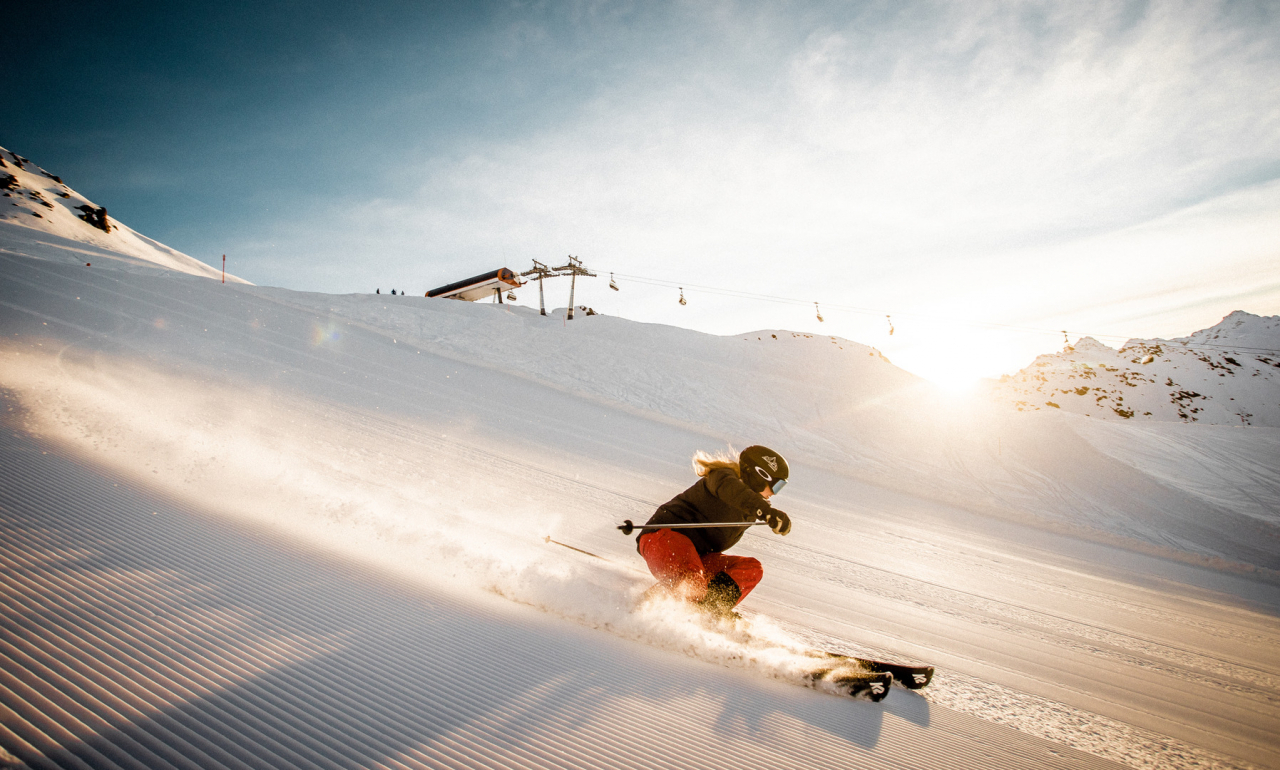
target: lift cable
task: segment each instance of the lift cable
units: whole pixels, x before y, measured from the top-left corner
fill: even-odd
[[[818,305],[811,300],[807,300],[661,279],[617,272],[610,274],[614,277],[655,286],[680,288],[683,301],[683,290],[687,288],[714,295],[800,306]],[[1038,334],[1067,334],[1069,330],[1056,330],[999,323],[968,320],[959,320],[955,318],[912,313],[894,313],[902,317],[955,325]],[[1259,347],[1215,345],[1211,343],[1184,343],[1165,340],[1169,345],[1176,345],[1179,349],[1221,351],[1254,354],[1280,355],[1280,350]],[[890,316],[885,310],[848,305],[825,303],[827,307],[852,313]],[[1079,332],[1070,332],[1079,338],[1086,337],[1124,342],[1140,338],[1113,334],[1098,334]],[[893,334],[893,325],[890,319],[890,334]]]

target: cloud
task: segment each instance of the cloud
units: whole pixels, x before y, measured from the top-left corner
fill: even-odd
[[[792,49],[772,52],[774,60],[741,76],[716,64],[748,44],[729,30],[700,58],[687,51],[670,62],[629,62],[617,78],[580,103],[557,124],[510,141],[476,144],[451,163],[424,166],[418,202],[465,225],[501,216],[504,230],[592,227],[661,244],[660,230],[677,233],[679,242],[735,243],[734,232],[781,241],[846,239],[856,232],[899,242],[905,233],[981,244],[1134,224],[1221,190],[1240,169],[1262,161],[1275,162],[1280,138],[1278,63],[1272,49],[1215,5],[1195,3],[1157,6],[1135,20],[1119,17],[1108,4],[1048,10],[1033,24],[1022,5],[993,5],[975,16],[955,9],[916,21],[909,13],[870,30],[853,23],[816,28]],[[609,57],[600,49],[587,56],[587,67]]]
[[[558,98],[523,131],[458,140],[455,150],[396,173],[397,195],[335,202],[332,227],[309,237],[316,252],[340,247],[407,276],[410,266],[430,284],[500,261],[516,266],[570,252],[619,271],[909,312],[961,308],[993,321],[1071,317],[1105,326],[1113,308],[1134,319],[1148,296],[1207,277],[1217,293],[1247,292],[1249,278],[1228,292],[1224,276],[1243,275],[1275,255],[1257,214],[1214,204],[1253,188],[1268,205],[1276,196],[1264,183],[1280,174],[1280,68],[1274,12],[1263,6],[1213,2],[1048,4],[992,3],[956,5],[919,3],[891,8],[838,5],[675,4],[649,7],[579,4],[561,16],[513,16],[503,32],[511,69],[537,63],[582,90],[577,99],[564,99],[565,82],[553,87]],[[761,309],[714,302],[677,318],[665,297],[654,302],[616,298],[625,312],[723,332],[760,327]],[[309,240],[295,230],[276,242]]]

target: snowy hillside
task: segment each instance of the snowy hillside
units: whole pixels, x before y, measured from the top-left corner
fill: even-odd
[[[841,338],[772,330],[722,337],[659,324],[643,324],[600,314],[563,322],[563,308],[544,318],[528,307],[502,307],[409,297],[304,294],[263,289],[261,294],[312,312],[330,314],[423,346],[435,353],[505,371],[664,420],[715,431],[728,438],[747,431],[764,432],[767,439],[802,444],[815,458],[827,449],[845,455],[852,443],[838,438],[833,444],[829,428],[862,411],[864,421],[873,422],[880,417],[867,406],[884,401],[926,400],[919,395],[933,390],[927,383],[889,363],[877,350]]]
[[[775,330],[723,337],[598,315],[567,321],[523,308],[387,295],[325,295],[229,283],[121,262],[85,270],[80,241],[3,224],[0,238],[0,588],[0,748],[32,767],[386,767],[1175,768],[1280,766],[1280,665],[1277,661],[1280,544],[1280,429],[1173,423],[1102,422],[1055,410],[1034,413],[946,396],[856,342]],[[753,530],[733,551],[762,561],[766,578],[741,606],[750,628],[717,626],[675,604],[636,605],[652,582],[619,521],[642,518],[693,481],[689,456],[727,444],[769,443],[791,461],[792,481],[776,501],[796,522],[787,538]],[[940,667],[930,688],[869,703],[836,696],[811,674],[810,648],[924,660]]]
[[[1174,340],[1130,340],[1117,350],[1086,337],[1059,353],[1042,355],[1030,366],[989,386],[992,397],[1023,410],[1057,409],[1109,420],[1123,419],[1192,422],[1216,425],[1246,425],[1280,427],[1280,316],[1261,317],[1237,310],[1212,327]]]
[[[306,312],[329,317],[326,328],[337,334],[347,323],[416,349],[518,377],[653,420],[741,445],[743,440],[790,447],[788,455],[814,468],[1016,521],[1086,529],[1163,548],[1280,569],[1280,540],[1270,528],[1280,524],[1280,469],[1252,468],[1246,480],[1227,470],[1212,476],[1171,472],[1149,457],[1151,443],[1200,455],[1215,437],[1175,428],[1153,434],[1129,432],[1120,438],[1069,414],[1025,414],[1001,405],[957,399],[891,364],[874,349],[842,339],[773,330],[723,337],[598,315],[567,322],[529,309],[406,297],[307,294],[263,288],[248,291]],[[1263,431],[1236,439],[1242,453],[1280,455],[1280,435]],[[1234,451],[1218,447],[1212,456],[1231,466]],[[1100,485],[1099,472],[1116,481]],[[1133,457],[1149,458],[1138,468]],[[1196,467],[1218,466],[1206,459]]]
[[[158,267],[198,276],[222,278],[220,270],[140,234],[110,217],[104,207],[98,206],[70,188],[61,178],[48,172],[25,158],[0,147],[0,227],[8,231],[3,241],[4,246],[17,253],[83,264],[97,259],[100,264],[111,263],[121,267],[140,265]],[[243,279],[227,274],[226,280],[244,283]],[[26,230],[11,230],[15,225]],[[71,243],[84,245],[79,249]]]

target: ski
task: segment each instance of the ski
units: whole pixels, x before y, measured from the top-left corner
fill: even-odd
[[[831,658],[827,664],[818,666],[808,672],[808,678],[815,689],[833,690],[840,694],[847,695],[856,699],[869,700],[877,702],[883,699],[888,693],[894,680],[893,675],[888,672],[873,672],[851,665],[851,660]]]
[[[916,690],[928,686],[935,670],[932,666],[901,664],[817,650],[807,650],[803,654],[816,662],[806,672],[809,685],[818,689],[876,702],[884,698],[895,681],[907,689]],[[706,627],[742,641],[755,639],[750,630],[751,622],[735,611],[715,612],[703,610],[700,614]],[[635,604],[635,609],[664,594],[665,590],[660,582],[650,587]]]
[[[869,674],[860,672],[837,672],[827,678],[829,682],[847,692],[849,696],[858,699],[868,699],[875,703],[882,700],[888,693],[893,682],[893,674],[886,672],[873,673]]]
[[[914,690],[926,687],[931,681],[934,671],[934,667],[921,665],[910,665],[863,658],[822,651],[814,651],[809,654],[813,657],[847,661],[869,672],[881,672],[891,674],[894,681],[906,688]]]

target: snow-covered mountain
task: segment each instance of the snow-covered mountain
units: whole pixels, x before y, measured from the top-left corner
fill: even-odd
[[[19,227],[24,229],[5,238],[5,244],[13,251],[41,258],[80,263],[111,263],[121,267],[142,265],[158,267],[198,276],[221,278],[221,270],[136,232],[108,215],[106,208],[97,205],[72,189],[60,178],[21,156],[0,146],[0,227]],[[226,280],[245,283],[242,279],[227,273]],[[74,248],[74,242],[91,248]]]
[[[1111,420],[1183,421],[1217,425],[1246,425],[1280,427],[1280,316],[1259,316],[1236,310],[1215,326],[1178,339],[1132,339],[1116,350],[1086,336],[1059,353],[1041,355],[1029,367],[989,385],[990,395],[1023,411],[1055,409]]]

